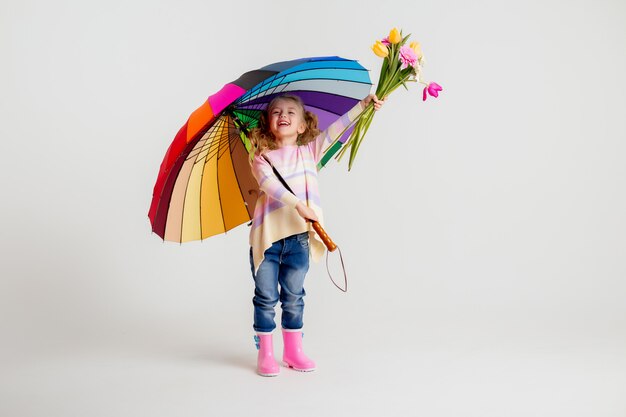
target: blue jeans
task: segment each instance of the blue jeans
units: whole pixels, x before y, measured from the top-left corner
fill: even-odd
[[[255,294],[253,298],[254,312],[254,330],[258,332],[272,332],[276,326],[274,321],[276,304],[280,300],[282,309],[281,324],[283,329],[300,329],[303,325],[303,316],[304,302],[303,298],[306,294],[303,285],[306,274],[309,268],[309,243],[308,232],[293,235],[275,242],[264,252],[264,258],[255,275],[252,259],[252,247],[250,251],[250,259],[252,274],[255,284]],[[280,284],[280,293],[278,288]]]

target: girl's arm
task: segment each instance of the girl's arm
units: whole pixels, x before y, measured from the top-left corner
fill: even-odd
[[[384,104],[384,100],[379,100],[375,94],[370,94],[358,103],[351,109],[330,125],[322,132],[318,135],[316,139],[309,144],[312,148],[316,163],[319,163],[325,151],[341,134],[365,109],[373,99],[375,103],[375,109],[378,110]]]
[[[289,207],[296,208],[296,205],[301,201],[298,197],[285,188],[275,175],[273,171],[272,167],[264,157],[259,155],[255,155],[252,165],[252,173],[259,185],[260,190],[262,191],[270,197],[282,202]]]
[[[253,175],[259,184],[259,188],[269,196],[283,203],[289,207],[295,208],[297,212],[302,218],[314,221],[318,221],[318,217],[314,210],[310,208],[291,192],[287,190],[276,176],[271,166],[264,157],[256,155],[253,161],[252,170]]]

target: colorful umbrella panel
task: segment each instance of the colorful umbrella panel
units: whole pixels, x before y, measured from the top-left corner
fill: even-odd
[[[177,242],[199,240],[225,232],[252,219],[259,186],[250,171],[249,156],[251,145],[245,133],[258,125],[261,113],[275,96],[287,93],[301,96],[306,108],[318,116],[320,130],[324,129],[369,93],[371,85],[368,71],[355,61],[337,57],[316,57],[276,63],[244,74],[236,80],[227,84],[192,113],[187,122],[179,131],[169,148],[162,162],[154,189],[149,215],[154,232],[165,240]],[[319,166],[320,169],[350,135],[348,130],[333,147],[327,151]]]

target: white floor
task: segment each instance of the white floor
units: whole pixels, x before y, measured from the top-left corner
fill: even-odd
[[[297,416],[344,415],[373,416],[568,416],[626,416],[626,344],[624,339],[591,332],[574,336],[547,332],[545,326],[503,330],[497,326],[437,321],[426,327],[421,319],[414,329],[388,328],[383,331],[368,331],[364,328],[347,333],[336,327],[311,327],[305,334],[305,349],[317,361],[319,369],[311,373],[300,373],[284,368],[277,378],[261,378],[254,373],[255,351],[251,333],[218,328],[206,323],[178,327],[165,325],[159,330],[146,326],[136,325],[82,342],[55,339],[53,334],[5,345],[0,383],[0,415],[9,417],[126,416],[243,416],[248,415]],[[280,355],[280,339],[276,338],[276,353]]]

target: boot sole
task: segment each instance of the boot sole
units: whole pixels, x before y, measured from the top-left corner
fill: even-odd
[[[297,368],[293,366],[286,362],[283,362],[283,365],[288,368],[292,369],[299,372],[312,372],[316,370],[316,368],[302,369]]]
[[[261,373],[257,371],[257,374],[264,377],[274,377],[279,375],[279,373]]]

